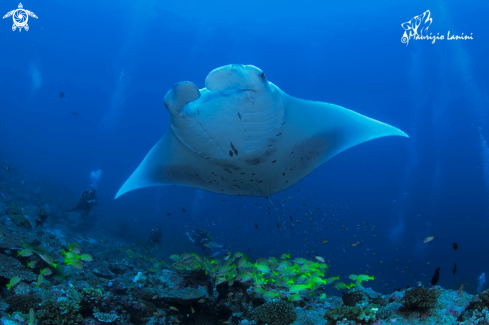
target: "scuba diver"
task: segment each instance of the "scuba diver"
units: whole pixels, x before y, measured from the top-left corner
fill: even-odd
[[[86,190],[85,190],[81,193],[80,198],[80,202],[73,208],[66,211],[69,212],[81,210],[83,211],[81,215],[85,220],[91,210],[92,205],[97,205],[98,201],[95,195],[96,191],[95,189],[91,188]]]
[[[160,227],[153,227],[149,235],[147,240],[148,244],[152,245],[153,246],[157,246],[161,241],[162,236],[162,232]]]
[[[194,228],[189,235],[188,231],[186,234],[190,241],[196,245],[200,247],[205,255],[210,256],[213,252],[212,256],[215,257],[219,253],[227,250],[225,246],[217,243],[210,233],[201,229]]]

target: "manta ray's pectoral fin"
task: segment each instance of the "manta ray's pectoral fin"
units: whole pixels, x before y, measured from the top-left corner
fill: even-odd
[[[115,198],[117,198],[123,194],[133,190],[146,187],[166,185],[172,185],[203,186],[202,175],[206,165],[204,161],[196,153],[192,152],[177,139],[170,129],[158,143],[154,146],[134,172],[119,190]],[[200,161],[200,164],[195,164],[196,161]]]
[[[381,137],[392,136],[398,136],[409,137],[406,133],[390,125],[365,116],[337,105],[320,102],[308,101],[291,97],[287,98],[288,108],[287,129],[292,131],[290,133],[295,135],[296,139],[303,139],[296,142],[297,151],[304,152],[304,158],[311,164],[305,170],[306,175],[334,156],[345,150],[361,143]],[[315,155],[308,154],[315,151]]]
[[[124,184],[118,192],[116,198],[127,192],[136,189],[153,186],[177,184],[184,184],[190,180],[197,178],[199,171],[191,165],[192,160],[197,159],[196,154],[192,152],[177,139],[171,128],[170,128],[163,138],[154,146],[128,180]],[[175,84],[165,97],[163,103],[173,117],[177,117],[185,106],[194,101],[200,98],[200,91],[194,83],[187,81]]]

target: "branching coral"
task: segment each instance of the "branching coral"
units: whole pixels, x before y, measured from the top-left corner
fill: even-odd
[[[44,324],[53,324],[58,325],[71,324],[75,324],[82,321],[83,319],[79,312],[80,308],[77,302],[73,300],[63,299],[65,300],[51,301],[47,301],[42,304],[40,308],[39,316],[39,320]]]
[[[105,323],[111,323],[119,319],[119,316],[115,313],[102,313],[97,309],[95,308],[93,316],[99,321]]]
[[[328,323],[335,324],[341,320],[345,319],[356,322],[360,324],[372,324],[376,320],[379,309],[378,307],[374,307],[371,305],[364,307],[357,305],[354,307],[349,307],[342,305],[330,310],[326,311],[324,318],[327,319]]]

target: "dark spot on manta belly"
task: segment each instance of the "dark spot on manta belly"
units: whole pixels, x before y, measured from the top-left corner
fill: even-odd
[[[276,161],[277,160],[273,160],[272,163],[275,163]]]
[[[158,170],[153,177],[156,179],[162,179],[167,182],[179,185],[199,185],[206,189],[207,179],[199,176],[199,170],[188,166],[170,165]]]
[[[343,134],[334,130],[332,130],[327,133],[320,134],[306,139],[294,146],[291,153],[295,153],[294,158],[290,157],[289,163],[293,164],[293,167],[289,170],[307,171],[307,170],[311,171],[320,166],[322,160],[329,155],[337,150],[337,145],[342,142]]]
[[[246,160],[247,163],[251,165],[256,165],[260,163],[260,160],[258,158],[254,158],[252,159]]]

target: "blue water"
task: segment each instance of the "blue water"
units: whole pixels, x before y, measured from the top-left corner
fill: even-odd
[[[74,218],[63,222],[84,233],[94,233],[126,243],[141,242],[155,225],[163,228],[163,241],[158,254],[162,257],[196,249],[184,235],[192,227],[205,228],[234,251],[242,251],[253,258],[275,256],[291,251],[292,255],[312,258],[315,253],[330,261],[333,276],[366,273],[377,278],[370,286],[383,293],[421,281],[426,285],[437,267],[441,268],[439,285],[453,290],[467,281],[466,290],[475,292],[479,275],[489,271],[489,145],[489,94],[489,31],[485,23],[489,8],[485,1],[385,1],[369,2],[275,1],[122,1],[105,2],[91,1],[23,1],[24,8],[33,11],[39,18],[29,18],[29,31],[11,31],[12,18],[0,20],[0,166],[10,166],[21,191],[23,185],[36,184],[45,203],[61,199],[68,209],[76,203],[80,192],[91,185],[90,172],[103,171],[98,186],[99,204],[86,222]],[[213,69],[230,63],[251,64],[264,70],[269,80],[294,97],[337,104],[394,126],[406,132],[411,138],[387,137],[364,143],[339,154],[294,186],[270,197],[285,223],[285,231],[265,198],[225,196],[185,187],[158,187],[136,190],[114,200],[115,194],[156,142],[168,131],[169,116],[162,99],[174,83],[188,79],[203,89],[205,77]],[[430,9],[433,21],[430,33],[473,34],[473,40],[411,41],[408,45],[401,43],[402,23]],[[1,1],[0,10],[5,13],[18,7],[16,1]],[[422,243],[425,237],[435,235],[432,245]],[[454,252],[451,243],[457,242],[460,248]],[[458,271],[452,275],[454,261]]]

